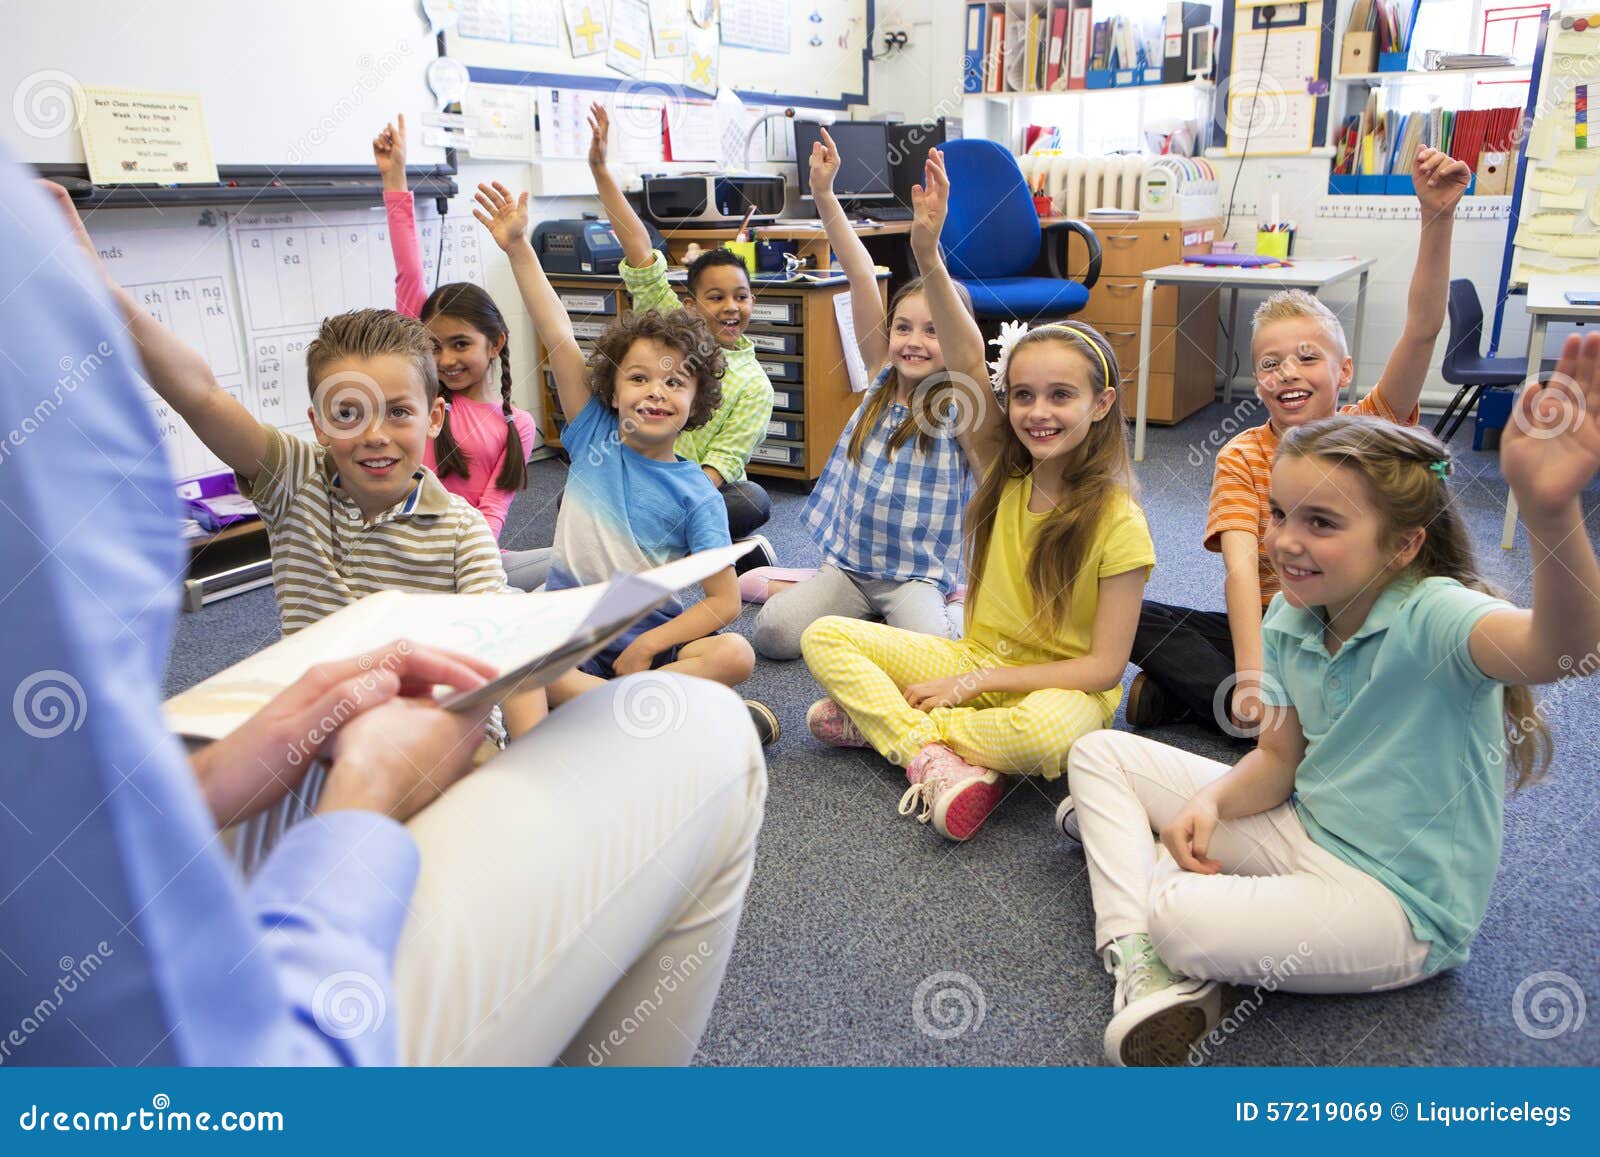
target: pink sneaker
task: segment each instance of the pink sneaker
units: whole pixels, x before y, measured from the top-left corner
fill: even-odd
[[[806,723],[811,734],[822,743],[835,747],[869,747],[867,741],[842,707],[828,697],[817,701],[807,710]]]
[[[926,745],[913,759],[905,772],[911,784],[900,801],[899,812],[908,816],[921,804],[918,822],[931,823],[940,834],[957,841],[969,839],[987,818],[1004,794],[1001,775],[993,771],[971,764],[943,744]]]

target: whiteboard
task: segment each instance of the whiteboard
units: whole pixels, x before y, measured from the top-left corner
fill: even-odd
[[[734,89],[746,102],[840,109],[866,102],[870,0],[720,0],[723,35],[744,43],[766,43],[767,50],[720,43],[718,67],[720,85]],[[609,66],[605,51],[576,57],[557,0],[455,0],[455,7],[467,18],[457,30],[447,33],[448,53],[466,64],[478,83],[635,90],[656,97],[700,100],[712,95],[685,84],[685,57],[661,58],[648,51],[637,78]],[[528,43],[523,39],[549,39],[551,25],[544,12],[554,13],[556,45]],[[593,13],[612,12],[612,0],[591,0]],[[538,23],[523,18],[535,9],[541,10]]]
[[[301,437],[311,436],[305,351],[324,317],[351,309],[394,306],[394,272],[386,216],[381,208],[224,213],[217,210],[105,210],[91,215],[86,225],[107,268],[144,308],[205,357],[219,383],[257,418]],[[427,202],[419,202],[417,215],[426,287],[465,279],[483,285],[479,227],[470,217],[455,214],[440,221]],[[227,470],[147,385],[142,389],[161,432],[162,445],[178,485]]]
[[[72,84],[200,93],[215,158],[219,165],[372,165],[371,138],[397,113],[435,107],[425,83],[425,70],[438,49],[417,4],[406,0],[339,0],[335,3],[288,0],[218,3],[214,0],[162,0],[158,3],[122,3],[117,0],[55,0],[17,5],[0,41],[0,88],[12,101],[12,115],[0,118],[0,138],[23,162],[82,163],[84,159],[70,97]],[[423,147],[414,132],[407,164],[442,164],[443,149]]]

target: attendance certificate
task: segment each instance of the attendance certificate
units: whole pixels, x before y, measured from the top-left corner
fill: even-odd
[[[197,94],[152,92],[131,89],[84,87],[80,121],[82,139],[91,179],[96,184],[216,184],[218,176],[205,126],[201,97]]]

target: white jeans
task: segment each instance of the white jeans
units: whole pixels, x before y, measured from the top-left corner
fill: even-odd
[[[1399,987],[1421,980],[1429,945],[1415,938],[1404,910],[1385,885],[1334,856],[1310,839],[1291,804],[1218,824],[1207,853],[1223,867],[1216,876],[1185,872],[1153,838],[1201,787],[1231,770],[1228,766],[1129,733],[1107,730],[1080,737],[1069,752],[1068,777],[1089,870],[1096,919],[1096,949],[1128,934],[1149,933],[1163,961],[1183,975],[1311,993],[1360,993]]]
[[[932,582],[871,579],[824,563],[813,578],[799,582],[772,596],[757,614],[752,635],[753,646],[762,657],[785,661],[800,658],[802,633],[817,619],[834,615],[860,619],[880,619],[892,627],[948,638],[961,638],[961,606],[947,606],[945,595]]]

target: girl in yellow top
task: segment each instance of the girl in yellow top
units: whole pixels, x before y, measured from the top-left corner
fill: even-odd
[[[1112,722],[1154,551],[1143,515],[1134,499],[1132,469],[1114,383],[1120,380],[1114,352],[1096,330],[1073,322],[1041,326],[1014,340],[997,366],[1004,410],[990,389],[981,333],[961,304],[938,249],[950,188],[939,152],[933,149],[914,201],[912,240],[928,302],[954,384],[965,401],[983,481],[967,510],[964,535],[969,575],[967,633],[954,641],[839,617],[819,619],[802,635],[802,655],[828,697],[811,706],[806,722],[815,737],[834,746],[870,746],[905,769],[910,785],[899,807],[957,841],[971,837],[1004,793],[1002,774],[1060,777],[1073,741]]]

